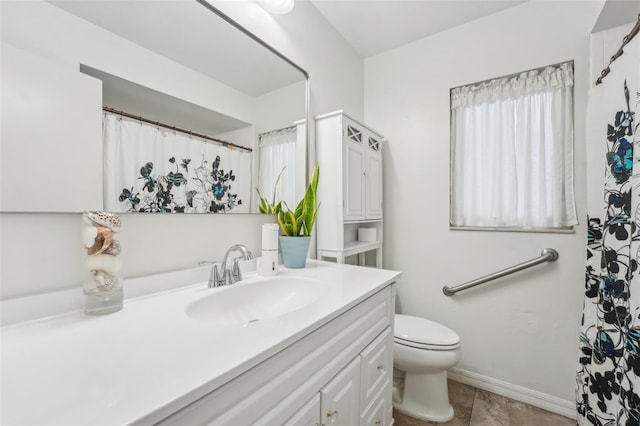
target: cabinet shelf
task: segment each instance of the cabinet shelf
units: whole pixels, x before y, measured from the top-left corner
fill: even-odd
[[[379,241],[371,242],[353,241],[345,243],[343,252],[348,256],[359,253],[377,249],[382,246],[382,242]]]
[[[338,263],[345,263],[345,258],[354,255],[358,255],[363,256],[366,252],[374,250],[376,251],[376,267],[381,267],[381,259],[382,241],[369,242],[353,241],[351,242],[347,242],[341,250],[335,250],[317,249],[318,259],[331,258],[335,258]],[[359,265],[364,266],[364,259],[362,256],[359,260]]]
[[[382,221],[382,219],[366,219],[364,220],[345,220],[344,223],[347,224],[356,224],[375,223],[381,223]]]

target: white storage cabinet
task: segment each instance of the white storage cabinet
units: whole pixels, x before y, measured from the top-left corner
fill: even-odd
[[[382,267],[382,202],[383,198],[382,181],[382,146],[383,136],[369,127],[349,117],[342,110],[316,117],[316,139],[318,158],[321,168],[318,192],[318,199],[321,203],[317,220],[317,249],[319,258],[333,258],[342,264],[347,256],[359,254],[359,264],[364,264],[364,252],[376,250],[376,267]],[[358,228],[374,228],[376,236],[375,241],[358,241]]]

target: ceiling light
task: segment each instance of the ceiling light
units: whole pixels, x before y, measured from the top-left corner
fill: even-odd
[[[271,13],[276,14],[285,14],[291,12],[293,9],[295,4],[295,0],[257,0],[258,3],[266,10]]]

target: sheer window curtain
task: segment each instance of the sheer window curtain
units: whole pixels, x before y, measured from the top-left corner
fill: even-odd
[[[272,201],[275,182],[279,173],[286,166],[276,190],[276,203],[280,200],[285,201],[290,209],[295,209],[297,203],[295,191],[296,163],[296,143],[297,139],[296,130],[296,126],[271,132],[259,134],[259,188],[262,195],[270,202]]]
[[[514,77],[501,78],[479,84],[453,89],[451,95],[451,226],[466,227],[566,228],[577,224],[574,195],[573,166],[573,63],[565,63],[557,66],[526,72]]]

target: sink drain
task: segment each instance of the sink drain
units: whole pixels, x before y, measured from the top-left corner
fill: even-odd
[[[246,326],[252,323],[258,322],[261,320],[259,319],[253,319],[248,321],[243,325]]]

